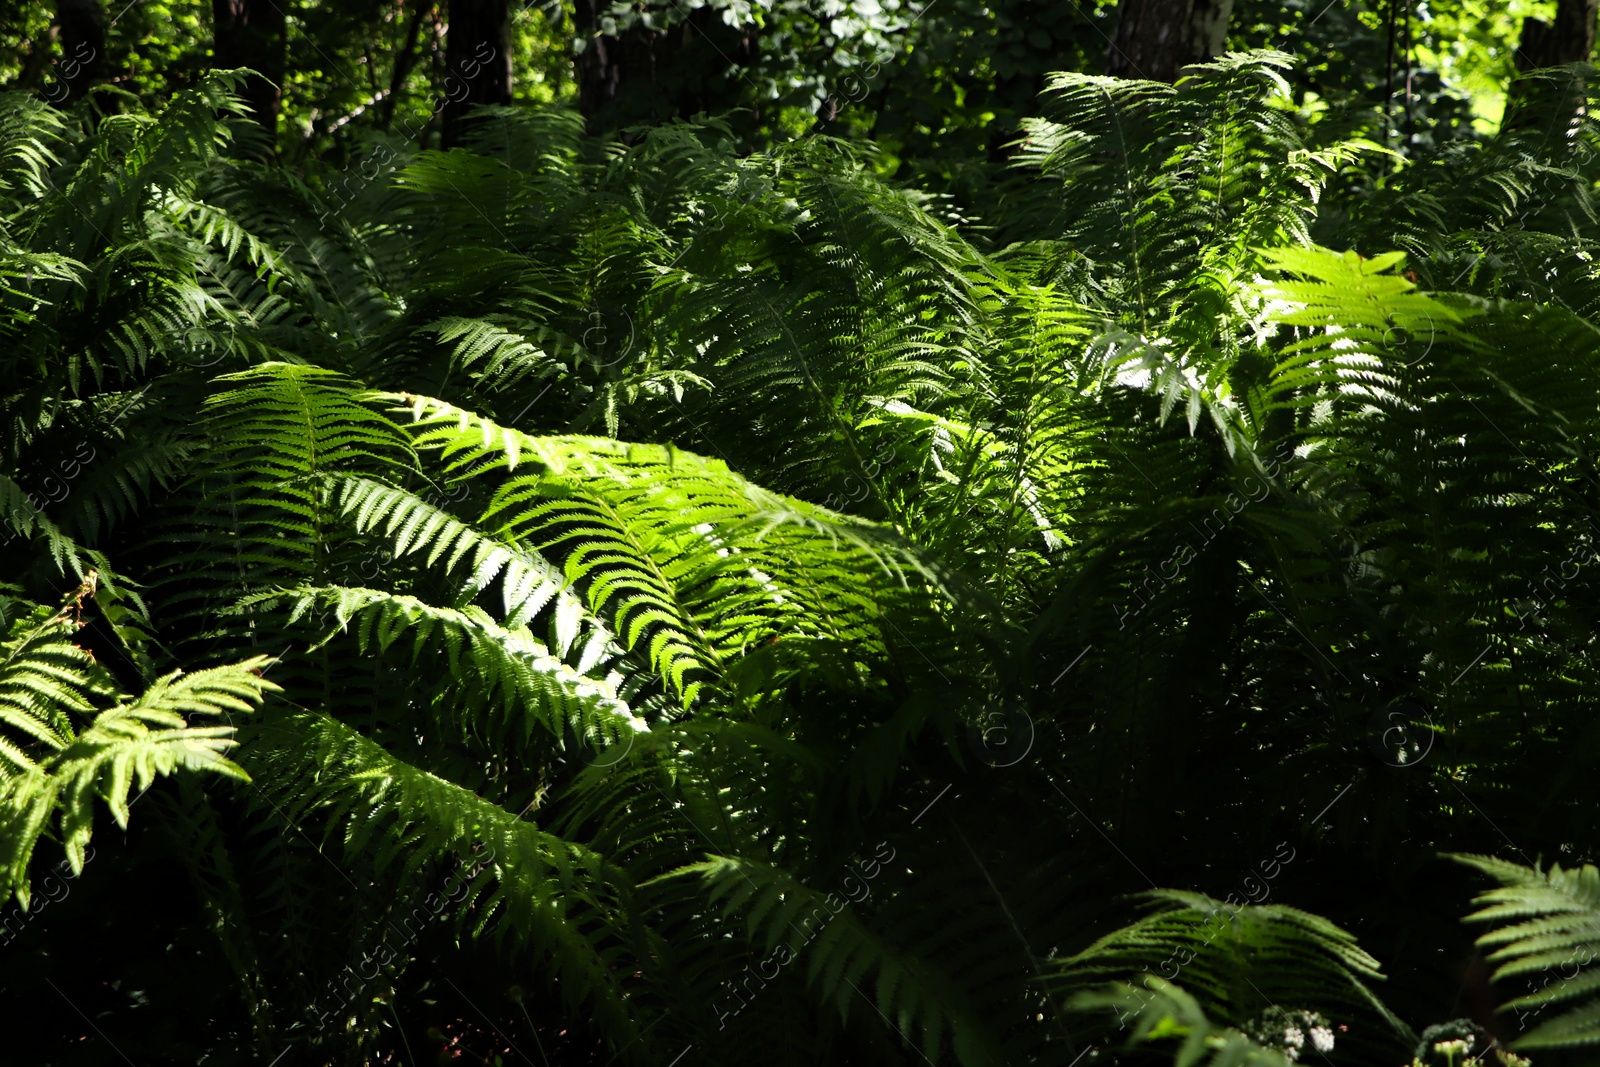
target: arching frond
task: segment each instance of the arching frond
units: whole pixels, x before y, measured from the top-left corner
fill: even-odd
[[[307,712],[274,716],[249,740],[245,765],[292,825],[312,817],[324,825],[329,839],[341,842],[346,856],[367,855],[378,869],[415,874],[426,864],[453,855],[463,867],[446,893],[462,922],[478,934],[492,928],[497,939],[533,953],[552,969],[561,998],[575,1010],[591,1011],[627,1043],[632,1027],[617,966],[630,950],[623,888],[603,857],[554,835],[453,783],[411,765],[335,719]]]
[[[1600,872],[1591,864],[1566,871],[1556,864],[1543,871],[1483,855],[1453,855],[1453,859],[1491,876],[1500,886],[1480,893],[1474,900],[1479,909],[1466,917],[1467,922],[1492,924],[1496,927],[1478,937],[1478,944],[1488,950],[1496,981],[1516,980],[1532,991],[1506,1001],[1505,1008],[1518,1012],[1560,1005],[1563,1011],[1516,1038],[1514,1046],[1520,1050],[1575,1048],[1600,1044],[1600,968],[1593,966],[1600,951]]]
[[[599,746],[629,741],[631,735],[649,728],[616,694],[613,681],[584,676],[585,664],[571,668],[522,627],[502,627],[480,608],[457,609],[432,606],[414,597],[368,589],[341,587],[301,587],[285,592],[256,594],[244,599],[239,607],[287,605],[291,624],[309,612],[326,609],[337,629],[354,626],[362,653],[384,652],[399,642],[410,640],[412,669],[433,665],[434,657],[424,652],[443,651],[450,684],[461,689],[460,707],[480,709],[497,728],[529,737],[537,724],[559,739],[567,728],[589,743]],[[454,714],[444,726],[467,726],[475,711]]]
[[[14,893],[25,908],[30,898],[28,868],[39,837],[57,826],[74,874],[81,871],[92,830],[96,798],[107,806],[120,826],[127,827],[132,789],[147,790],[156,778],[187,769],[243,778],[245,773],[223,754],[234,745],[232,726],[191,725],[191,716],[214,718],[252,710],[275,685],[261,676],[266,657],[190,673],[174,672],[156,681],[135,699],[125,699],[102,711],[97,705],[116,695],[111,680],[86,652],[71,643],[72,614],[93,591],[92,577],[65,608],[12,629],[21,631],[5,643],[0,672],[0,752],[9,766],[0,785],[0,860],[5,898]]]
[[[1394,1042],[1412,1043],[1415,1037],[1371,992],[1366,984],[1381,977],[1376,960],[1358,947],[1354,937],[1321,917],[1284,905],[1232,905],[1187,891],[1157,890],[1144,895],[1154,908],[1153,914],[1101,938],[1081,952],[1057,961],[1048,982],[1058,992],[1070,992],[1143,971],[1162,983],[1151,987],[1160,995],[1175,981],[1208,1016],[1239,1028],[1275,1006],[1315,1010],[1331,1018],[1358,1018],[1388,1024]]]

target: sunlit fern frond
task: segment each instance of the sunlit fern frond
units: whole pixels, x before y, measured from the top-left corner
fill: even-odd
[[[30,898],[28,867],[40,836],[58,831],[74,873],[81,871],[98,801],[108,807],[119,826],[128,826],[131,791],[148,789],[156,778],[186,770],[243,778],[245,773],[224,755],[234,744],[231,715],[251,711],[275,685],[260,676],[266,657],[190,673],[174,672],[154,682],[139,697],[118,699],[114,684],[89,654],[71,642],[74,613],[93,592],[93,575],[63,608],[14,623],[0,670],[0,755],[8,763],[0,788],[5,897],[15,894],[25,908]],[[230,725],[191,725],[192,716],[229,718]]]

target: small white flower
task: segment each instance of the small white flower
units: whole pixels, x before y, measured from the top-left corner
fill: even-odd
[[[1284,1030],[1284,1041],[1287,1046],[1297,1050],[1304,1044],[1305,1036],[1298,1027],[1290,1026]]]
[[[1316,1051],[1326,1053],[1334,1048],[1334,1034],[1330,1029],[1319,1026],[1310,1028],[1309,1034]]]

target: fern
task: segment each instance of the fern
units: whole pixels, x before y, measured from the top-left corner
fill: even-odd
[[[1178,986],[1154,976],[1146,981],[1144,989],[1118,983],[1101,992],[1083,992],[1075,995],[1070,1006],[1081,1012],[1112,1011],[1122,1018],[1134,1018],[1134,1028],[1125,1043],[1131,1046],[1181,1038],[1182,1044],[1174,1051],[1172,1062],[1177,1067],[1202,1063],[1210,1067],[1282,1067],[1297,1060],[1302,1046],[1288,1043],[1277,1045],[1258,1041],[1240,1030],[1212,1022],[1197,999]],[[1279,1010],[1285,1020],[1293,1017]]]
[[[345,725],[314,713],[280,716],[264,724],[251,745],[249,761],[269,794],[278,794],[281,816],[294,822],[313,813],[325,821],[349,854],[367,853],[379,869],[395,867],[413,874],[433,859],[452,853],[465,864],[483,864],[489,876],[460,878],[464,887],[449,894],[459,902],[459,913],[478,934],[493,924],[500,939],[512,938],[546,958],[561,982],[562,995],[572,1007],[596,1012],[613,1032],[625,1034],[632,1027],[613,964],[626,943],[626,905],[604,859],[581,846],[560,839],[456,785],[403,762]],[[599,950],[593,942],[610,929],[619,943]]]
[[[879,605],[841,589],[830,577],[875,566],[899,581],[935,573],[916,553],[870,526],[753,487],[716,462],[673,450],[577,438],[532,438],[434,401],[416,397],[412,403],[416,447],[440,452],[450,474],[531,465],[538,473],[505,478],[478,520],[501,541],[523,544],[561,559],[567,578],[582,589],[590,610],[601,616],[626,648],[647,652],[651,665],[690,703],[703,683],[698,676],[722,677],[738,654],[778,632],[857,641],[872,634]]]
[[[1532,992],[1507,1000],[1503,1007],[1517,1012],[1557,1005],[1567,1006],[1561,1015],[1544,1021],[1516,1039],[1513,1046],[1520,1050],[1575,1048],[1600,1043],[1600,1003],[1592,995],[1600,986],[1600,972],[1593,968],[1600,931],[1600,872],[1590,864],[1568,871],[1555,864],[1543,871],[1481,855],[1456,855],[1452,858],[1491,877],[1500,885],[1475,897],[1478,910],[1465,917],[1468,922],[1494,924],[1495,928],[1477,938],[1494,968],[1495,981],[1525,980]],[[1534,990],[1531,979],[1545,975],[1546,981]]]
[[[241,601],[240,610],[287,601],[290,623],[319,607],[331,609],[333,623],[340,628],[354,625],[362,653],[384,651],[408,636],[412,647],[411,666],[416,669],[425,650],[444,651],[449,679],[462,687],[461,707],[485,710],[504,727],[520,726],[524,739],[539,724],[559,738],[570,727],[578,738],[595,745],[614,744],[648,728],[615,693],[611,682],[583,677],[593,664],[566,665],[524,628],[503,628],[479,608],[455,609],[435,607],[412,597],[368,589],[337,587],[302,587],[282,593],[256,594]],[[465,724],[453,715],[442,726]]]
[[[117,696],[113,684],[94,659],[70,641],[74,614],[95,589],[92,574],[63,608],[42,618],[37,610],[29,626],[13,623],[0,668],[0,719],[9,733],[0,737],[0,750],[10,767],[0,787],[5,897],[15,894],[25,908],[30,898],[28,868],[40,835],[58,830],[74,875],[81,872],[92,829],[96,797],[108,807],[119,826],[127,827],[132,789],[147,790],[156,778],[187,770],[244,778],[244,772],[224,755],[234,744],[232,726],[192,726],[190,716],[225,716],[251,710],[277,686],[261,677],[265,656],[191,673],[174,672],[154,682],[138,698],[123,698],[107,709],[95,706]]]
[[[561,107],[486,111],[469,148],[368,156],[345,183],[322,162],[265,166],[237,159],[238,74],[209,74],[156,115],[128,106],[89,125],[13,96],[0,101],[0,504],[7,539],[0,719],[6,886],[25,900],[37,840],[58,837],[79,867],[98,803],[125,825],[137,791],[168,775],[115,875],[144,878],[172,852],[196,891],[171,943],[214,936],[246,1014],[204,1006],[206,1053],[269,1062],[288,1044],[333,1063],[417,1059],[392,1030],[515,985],[537,1034],[566,1029],[561,1057],[668,1064],[688,1046],[712,1063],[1032,1063],[1068,1067],[1080,1057],[1263,1065],[1310,1057],[1309,1020],[1350,1021],[1339,1062],[1394,1064],[1413,1040],[1373,993],[1378,955],[1394,955],[1394,1004],[1423,1012],[1460,981],[1421,947],[1439,899],[1414,842],[1481,850],[1491,828],[1545,852],[1588,841],[1594,792],[1595,458],[1599,405],[1592,78],[1542,74],[1520,107],[1543,123],[1396,159],[1348,130],[1365,120],[1304,109],[1285,55],[1223,55],[1172,85],[1054,74],[1004,183],[962,205],[883,179],[894,159],[823,135],[754,149],[717,117],[598,140]],[[1584,944],[1584,877],[1495,868],[1526,907],[1489,947],[1506,977],[1527,976]],[[1286,838],[1308,851],[1279,903],[1215,912],[1235,868],[1261,886],[1260,841]],[[1371,733],[1404,700],[1430,747],[1420,766],[1371,766]],[[1588,971],[1525,1001],[1578,1009],[1533,1035],[1588,1042]],[[828,894],[870,839],[896,850],[847,908]],[[1127,893],[1156,885],[1152,912],[1128,922]],[[101,929],[74,925],[61,944],[100,951]],[[420,932],[445,896],[451,922]]]
[[[819,995],[846,1019],[863,985],[870,983],[877,1010],[894,1024],[903,1040],[920,1045],[923,1055],[933,1061],[940,1055],[947,1035],[959,1063],[996,1063],[999,1052],[954,983],[924,962],[906,958],[878,939],[835,893],[824,894],[808,888],[782,870],[754,861],[714,856],[671,872],[667,877],[698,875],[706,884],[710,901],[722,904],[725,919],[748,908],[748,934],[779,968],[805,956],[806,981],[818,987]],[[727,1008],[744,1003],[735,986],[730,986]]]
[[[1233,906],[1192,892],[1161,890],[1144,894],[1155,910],[1143,919],[1104,936],[1080,952],[1057,962],[1049,983],[1062,993],[1125,977],[1140,968],[1158,998],[1178,996],[1159,1011],[1176,1010],[1183,1025],[1195,1027],[1201,1044],[1211,1033],[1198,1019],[1211,1017],[1237,1028],[1278,1006],[1315,1010],[1333,1018],[1360,1018],[1384,1024],[1398,1040],[1411,1045],[1415,1037],[1368,988],[1367,983],[1381,977],[1376,960],[1358,947],[1353,936],[1322,918],[1284,905]],[[1090,997],[1082,1006],[1105,1006],[1108,1002]],[[1191,1008],[1204,1012],[1197,1020]]]

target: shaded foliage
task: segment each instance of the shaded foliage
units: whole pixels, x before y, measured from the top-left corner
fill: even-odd
[[[344,196],[247,157],[240,74],[210,74],[163,109],[86,121],[13,93],[0,98],[0,378],[9,652],[0,674],[11,891],[63,853],[86,886],[50,907],[95,912],[78,930],[27,923],[0,961],[6,994],[42,974],[138,1062],[373,1062],[466,1050],[484,1059],[534,1045],[564,1062],[871,1063],[1285,1063],[1327,1033],[1329,1062],[1385,1064],[1434,1053],[1428,1023],[1465,1016],[1510,1045],[1514,1023],[1462,999],[1467,883],[1437,853],[1515,850],[1524,864],[1479,863],[1523,894],[1507,906],[1550,926],[1491,935],[1501,978],[1586,941],[1584,875],[1542,870],[1534,857],[1589,858],[1592,654],[1595,385],[1592,79],[1545,72],[1540,123],[1403,162],[1296,109],[1287,55],[1225,55],[1174,86],[1057,73],[980,228],[875,175],[867,152],[822,133],[746,152],[729,124],[707,119],[595,142],[564,109],[483,111],[461,150],[412,152]],[[113,936],[82,849],[98,803],[130,829],[104,867],[158,900],[192,990],[155,968],[105,988],[61,963]],[[1588,1036],[1586,1005],[1526,1036],[1539,1053]],[[130,821],[128,788],[183,769],[161,784]],[[43,1031],[36,1062],[77,1062]]]

